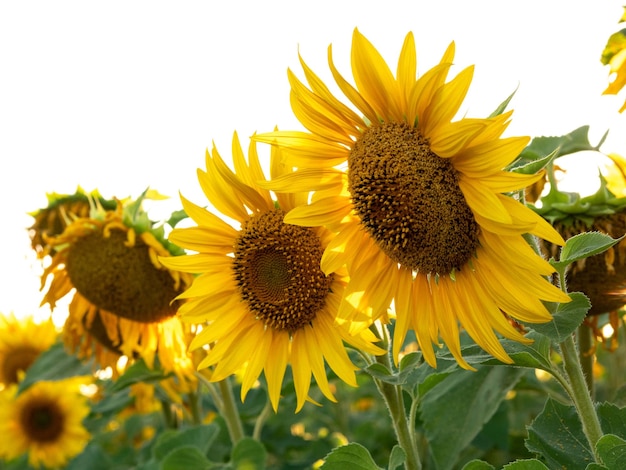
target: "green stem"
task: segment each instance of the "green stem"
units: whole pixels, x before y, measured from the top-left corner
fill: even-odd
[[[254,440],[260,441],[261,431],[263,426],[267,419],[271,415],[272,408],[270,400],[267,401],[263,409],[257,418],[254,427],[252,436]]]
[[[373,379],[376,385],[387,406],[398,442],[403,449],[406,455],[405,470],[421,470],[421,463],[416,441],[414,437],[414,421],[407,421],[407,415],[403,399],[403,392],[400,385],[395,386],[378,379]],[[392,362],[389,353],[380,356],[376,356],[376,362],[386,367],[389,371],[393,370]],[[381,338],[382,347],[390,345],[387,329],[383,327],[375,333]]]
[[[223,402],[222,414],[227,426],[231,440],[234,445],[244,437],[243,426],[235,402],[233,391],[228,378],[218,382]]]
[[[220,393],[215,390],[214,383],[209,381],[199,373],[194,374],[203,385],[207,387],[213,398],[216,407],[225,421],[233,445],[237,443],[240,439],[244,437],[243,427],[240,416],[237,409],[233,392],[228,378],[218,382]]]
[[[571,397],[578,412],[583,426],[583,430],[594,454],[597,462],[601,462],[596,451],[596,444],[603,434],[593,402],[583,374],[576,347],[573,337],[570,336],[560,344],[564,366],[571,385]]]
[[[201,424],[202,420],[200,408],[200,394],[195,392],[189,392],[188,394],[189,406],[193,424]]]
[[[590,390],[587,385],[583,371],[577,348],[572,335],[569,335],[560,345],[564,368],[568,378],[570,386],[565,388],[573,402],[582,423],[584,433],[589,443],[597,462],[601,462],[596,450],[596,444],[603,434],[591,395]],[[567,266],[557,270],[559,278],[559,286],[563,292],[567,293],[567,287],[566,276]]]
[[[577,338],[578,338],[579,358],[588,389],[592,399],[595,397],[595,386],[593,372],[593,367],[595,355],[593,351],[594,346],[591,327],[583,323],[579,326]]]

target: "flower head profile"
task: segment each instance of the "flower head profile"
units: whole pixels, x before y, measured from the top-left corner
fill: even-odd
[[[77,388],[75,379],[53,382],[43,381],[37,382],[18,395],[16,385],[4,390],[0,399],[0,432],[4,438],[0,442],[0,457],[10,460],[27,452],[29,464],[34,467],[63,468],[69,460],[79,454],[88,443],[90,436],[82,422],[90,410],[85,397],[80,394]]]
[[[42,289],[47,287],[42,304],[48,303],[53,309],[59,299],[67,295],[75,289],[63,333],[65,343],[83,357],[95,356],[101,365],[114,367],[121,354],[130,358],[141,357],[152,368],[156,356],[164,370],[182,376],[191,373],[191,361],[187,352],[187,334],[176,314],[180,302],[172,300],[192,283],[190,275],[169,270],[159,262],[158,257],[164,258],[181,252],[163,238],[162,227],[155,227],[140,206],[145,194],[136,201],[118,202],[115,210],[106,210],[92,200],[92,210],[88,216],[75,218],[60,235],[48,239],[48,244],[57,251],[42,276]],[[49,276],[53,280],[46,286]]]
[[[284,218],[286,223],[304,226],[328,226],[337,234],[325,248],[320,267],[326,274],[346,265],[350,277],[338,316],[356,332],[365,325],[363,310],[379,315],[393,302],[396,313],[394,352],[396,358],[409,329],[414,330],[421,350],[428,364],[436,365],[434,348],[442,339],[462,367],[472,368],[462,357],[459,338],[460,326],[485,350],[502,361],[511,362],[495,332],[517,341],[527,341],[508,321],[506,316],[530,323],[547,322],[552,318],[542,301],[569,301],[569,297],[545,279],[554,269],[529,246],[522,236],[528,233],[562,244],[562,238],[547,222],[510,195],[538,180],[540,175],[525,175],[504,171],[529,141],[526,137],[501,138],[509,122],[510,112],[487,118],[456,118],[472,80],[473,67],[466,68],[448,82],[448,73],[454,60],[454,42],[447,48],[439,64],[417,78],[416,52],[412,32],[405,37],[395,75],[374,46],[355,28],[352,41],[351,58],[354,86],[338,70],[328,48],[329,66],[336,84],[351,103],[346,104],[335,96],[322,80],[300,59],[307,85],[289,71],[292,111],[308,131],[274,131],[254,138],[280,147],[288,165],[298,168],[295,172],[272,180],[268,186],[275,191],[315,191],[309,204],[295,208]]]
[[[14,315],[0,315],[0,386],[4,385],[17,384],[21,376],[38,357],[42,353],[52,346],[57,338],[57,331],[54,323],[50,320],[43,322],[36,322],[32,315],[18,318]]]
[[[344,348],[343,341],[370,353],[382,352],[371,343],[376,337],[368,331],[353,337],[335,322],[336,311],[345,286],[345,273],[340,269],[324,274],[320,268],[320,259],[331,235],[323,228],[307,228],[282,222],[285,214],[306,201],[307,194],[278,195],[276,200],[257,184],[264,179],[255,144],[250,145],[247,160],[235,132],[232,147],[234,172],[227,166],[215,147],[206,156],[206,170],[198,170],[199,183],[210,203],[224,216],[234,220],[234,226],[216,214],[181,197],[185,211],[198,225],[194,227],[174,229],[168,238],[179,246],[198,252],[182,257],[162,258],[161,262],[170,268],[198,274],[191,287],[177,298],[187,300],[179,310],[183,321],[201,323],[204,327],[192,342],[191,349],[209,345],[207,356],[199,363],[200,368],[214,366],[210,379],[216,382],[238,372],[242,378],[242,401],[263,371],[271,403],[277,409],[284,375],[289,364],[292,370],[299,411],[307,399],[312,375],[325,397],[334,400],[325,369],[325,363],[346,383],[356,386],[355,367]],[[271,150],[271,175],[279,176],[287,172],[276,151]]]

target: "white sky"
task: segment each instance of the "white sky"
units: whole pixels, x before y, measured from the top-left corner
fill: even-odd
[[[332,43],[336,65],[349,78],[349,47],[354,26],[375,44],[394,70],[404,36],[411,30],[415,34],[420,74],[436,64],[450,41],[456,41],[456,72],[467,65],[476,64],[473,84],[463,109],[470,117],[485,117],[519,85],[512,106],[515,111],[508,135],[559,135],[589,123],[594,144],[607,128],[612,130],[604,150],[625,153],[626,118],[617,114],[622,99],[600,95],[607,84],[608,71],[598,60],[609,35],[618,30],[623,1],[507,0],[317,1],[123,1],[94,2],[80,1],[0,2],[0,187],[1,215],[0,312],[22,314],[35,312],[41,297],[26,229],[33,221],[26,213],[46,205],[45,192],[73,192],[79,183],[88,191],[97,187],[104,196],[138,196],[148,185],[173,197],[166,212],[180,208],[177,191],[200,204],[204,202],[196,178],[196,168],[203,165],[205,149],[215,141],[223,155],[229,155],[232,132],[236,129],[244,142],[252,132],[300,127],[290,111],[286,69],[290,67],[301,77],[297,49],[312,68],[331,83],[325,56],[328,44]]]

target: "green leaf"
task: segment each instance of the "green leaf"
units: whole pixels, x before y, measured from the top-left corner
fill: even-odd
[[[499,106],[489,115],[489,119],[500,115],[504,112],[517,91],[517,87],[503,102],[499,104]]]
[[[556,304],[556,310],[553,314],[553,321],[542,324],[527,324],[533,329],[557,343],[561,343],[578,328],[583,321],[591,305],[589,300],[584,294],[577,292],[569,294],[571,301],[567,303],[562,303]]]
[[[182,209],[175,211],[171,214],[169,219],[165,222],[173,228],[182,220],[183,220],[189,217],[187,213]]]
[[[406,454],[403,448],[399,445],[395,445],[392,449],[389,460],[388,470],[394,470],[398,467],[404,464],[406,460]]]
[[[461,470],[495,470],[495,467],[488,463],[484,461],[480,460],[472,460],[464,465]]]
[[[267,457],[267,453],[262,444],[258,441],[249,437],[245,437],[238,441],[233,450],[231,456],[231,463],[234,469],[239,470],[260,470],[265,468],[265,464]]]
[[[200,425],[180,430],[168,430],[159,435],[153,449],[153,454],[157,460],[161,460],[176,449],[183,447],[195,447],[201,454],[206,454],[218,433],[220,428],[215,424]]]
[[[535,161],[538,155],[542,157],[550,154],[556,150],[558,151],[558,157],[582,151],[597,151],[601,145],[605,138],[606,134],[596,146],[591,145],[588,138],[589,126],[585,125],[580,127],[569,133],[561,136],[543,136],[534,138],[528,146],[520,153],[520,158]]]
[[[161,465],[161,470],[187,470],[191,469],[198,470],[207,470],[214,466],[212,462],[208,460],[206,456],[195,447],[191,446],[184,446],[176,449],[166,456]]]
[[[626,439],[626,408],[620,408],[614,404],[605,402],[601,404],[597,405],[597,411],[602,430],[607,434],[613,434],[622,438]]]
[[[601,253],[605,251],[619,242],[624,238],[623,236],[617,239],[614,239],[608,235],[600,232],[585,232],[575,235],[567,240],[560,253],[560,257],[558,262],[552,262],[553,266],[558,269],[566,266],[576,261]]]
[[[160,381],[170,376],[161,370],[154,370],[149,368],[141,358],[135,362],[126,370],[122,376],[118,378],[113,388],[113,391],[118,391],[139,382],[153,382]]]
[[[324,463],[319,470],[344,470],[348,468],[352,470],[381,470],[381,467],[377,466],[367,449],[360,444],[356,443],[350,443],[350,444],[336,448],[327,455]]]
[[[528,428],[528,436],[525,442],[527,449],[531,452],[540,455],[550,468],[584,469],[588,464],[594,461],[593,453],[587,444],[587,440],[582,430],[582,426],[575,407],[562,404],[549,397],[544,408]]]
[[[438,470],[446,470],[454,467],[460,453],[475,437],[498,409],[507,392],[515,385],[524,372],[524,369],[499,367],[481,367],[475,372],[459,370],[451,374],[443,381],[434,386],[423,398],[420,405],[420,413],[427,439],[431,447],[432,456]]]
[[[542,462],[536,459],[525,459],[521,460],[518,460],[514,462],[504,465],[502,470],[549,470],[549,468],[545,466]]]
[[[89,443],[80,454],[69,462],[65,470],[82,470],[86,469],[95,470],[108,470],[112,468],[112,459],[105,453],[101,447],[93,443]]]
[[[597,452],[605,466],[610,470],[623,470],[626,466],[626,441],[618,436],[611,434],[606,434],[597,442],[596,446]]]
[[[508,169],[512,172],[529,175],[533,175],[537,173],[548,165],[556,157],[558,152],[556,150],[545,156],[541,156],[537,155],[537,158],[531,161],[523,160],[517,161]]]
[[[56,381],[67,378],[85,375],[92,375],[93,369],[91,362],[83,362],[73,355],[68,354],[63,343],[56,343],[47,350],[40,354],[27,371],[23,380],[18,387],[18,393],[20,393],[34,383],[40,381]]]

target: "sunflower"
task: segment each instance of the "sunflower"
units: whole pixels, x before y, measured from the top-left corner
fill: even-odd
[[[31,240],[31,245],[39,257],[42,258],[46,255],[54,256],[54,250],[51,250],[46,241],[46,238],[56,236],[61,234],[74,217],[87,217],[91,210],[90,199],[97,199],[102,207],[113,210],[116,206],[116,202],[112,200],[107,200],[102,197],[97,190],[87,193],[79,186],[74,194],[70,194],[50,193],[46,194],[48,205],[29,214],[36,220],[29,229],[29,233]]]
[[[75,289],[63,333],[65,343],[83,358],[94,356],[103,367],[110,366],[116,372],[116,364],[121,354],[131,358],[142,357],[149,367],[154,367],[155,353],[163,369],[183,377],[192,373],[191,361],[187,352],[187,331],[176,316],[179,303],[171,301],[191,283],[192,276],[169,270],[159,262],[158,257],[163,258],[182,251],[163,239],[162,227],[156,228],[139,206],[145,193],[138,201],[122,204],[119,200],[115,210],[105,210],[97,204],[89,217],[75,218],[59,236],[48,238],[48,244],[57,251],[42,277],[42,290],[46,285],[48,277],[52,277],[42,303],[54,308],[57,301]]]
[[[619,94],[626,84],[626,28],[614,33],[609,37],[600,57],[601,64],[609,66],[609,71],[610,83],[602,94],[608,94],[615,95]],[[619,23],[626,21],[626,7],[624,7],[624,11]],[[626,110],[626,101],[619,110],[620,113]]]
[[[32,316],[18,318],[13,315],[5,316],[0,314],[0,387],[18,383],[20,377],[40,355],[55,343],[57,336],[57,331],[54,323],[50,320],[43,322],[36,322]]]
[[[292,110],[308,131],[277,131],[256,136],[257,140],[277,145],[285,152],[286,162],[298,170],[276,179],[266,186],[276,191],[315,191],[310,204],[295,208],[284,218],[286,223],[304,226],[328,226],[337,234],[326,248],[320,265],[326,274],[346,265],[350,276],[338,317],[351,325],[353,333],[366,325],[362,312],[366,307],[376,316],[394,301],[396,320],[393,353],[396,358],[409,329],[413,329],[425,358],[433,367],[437,364],[433,346],[443,340],[462,367],[472,369],[462,357],[459,338],[460,324],[481,347],[503,362],[511,362],[494,332],[519,342],[528,341],[508,323],[506,316],[526,322],[548,322],[552,317],[540,300],[566,302],[570,298],[545,279],[554,269],[529,246],[522,236],[528,232],[562,245],[563,240],[547,222],[507,193],[520,190],[541,178],[504,171],[529,141],[527,137],[500,138],[508,124],[511,112],[484,119],[465,118],[453,121],[472,81],[473,67],[468,67],[446,83],[454,55],[454,42],[449,46],[439,64],[416,79],[416,54],[412,32],[405,38],[395,77],[375,47],[355,28],[352,44],[351,61],[356,88],[336,70],[329,47],[329,66],[337,85],[358,111],[342,103],[300,58],[308,88],[289,70]]]
[[[0,457],[9,460],[28,452],[28,463],[34,467],[60,468],[84,449],[91,437],[81,422],[90,412],[85,397],[78,392],[74,379],[67,381],[52,382],[46,381],[37,382],[20,394],[16,395],[17,387],[13,386],[2,392],[0,411],[0,432],[3,438],[0,442]]]
[[[368,353],[383,353],[371,343],[376,339],[370,331],[353,337],[335,323],[336,310],[342,297],[346,279],[342,269],[324,274],[319,266],[323,251],[329,241],[330,233],[321,228],[306,228],[284,223],[284,215],[307,199],[307,194],[278,195],[275,202],[268,191],[260,188],[256,182],[264,179],[255,145],[251,143],[247,162],[235,132],[232,146],[235,171],[229,169],[215,147],[206,154],[206,171],[198,170],[199,183],[209,201],[217,210],[241,226],[236,228],[213,213],[181,197],[185,211],[197,223],[196,227],[173,229],[169,238],[173,243],[198,253],[182,257],[162,258],[161,262],[170,268],[200,274],[189,289],[177,298],[187,300],[179,310],[184,321],[204,324],[203,329],[192,342],[191,349],[209,345],[208,352],[198,368],[213,366],[211,381],[219,381],[242,370],[241,401],[263,371],[265,376],[272,407],[277,410],[282,382],[288,363],[292,370],[299,411],[307,399],[312,375],[325,397],[334,401],[325,370],[324,361],[346,383],[356,385],[354,366],[342,344],[342,340]],[[270,166],[273,177],[288,171],[281,163],[276,151],[272,150]]]

